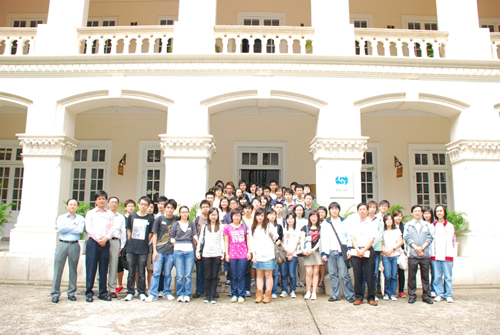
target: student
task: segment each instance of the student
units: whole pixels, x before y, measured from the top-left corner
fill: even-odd
[[[244,194],[241,189],[237,188],[235,191],[235,198],[239,199],[239,197],[240,197]]]
[[[221,223],[223,223],[223,219],[225,215],[229,212],[230,212],[229,203],[229,201],[227,197],[223,196],[220,200],[219,207],[218,205],[219,216]]]
[[[203,263],[201,259],[195,259],[196,273],[196,290],[193,296],[195,299],[200,297],[204,295],[205,288],[204,287],[204,270]],[[199,237],[199,233],[202,227],[207,224],[208,220],[208,215],[209,211],[212,207],[209,201],[205,199],[200,202],[200,211],[201,211],[200,215],[196,217],[194,223]]]
[[[126,255],[121,254],[120,257],[121,258],[119,264],[117,278],[118,276],[118,281],[116,289],[116,294],[120,293],[123,289],[123,276],[124,274],[123,261],[126,265]],[[136,211],[136,203],[135,201],[131,199],[127,199],[124,204],[126,212],[124,216],[125,216],[126,221],[129,216]]]
[[[430,255],[429,247],[433,240],[431,224],[422,219],[423,212],[421,205],[413,205],[411,211],[414,219],[407,223],[403,234],[403,238],[409,251],[408,260],[408,288],[409,298],[408,303],[412,304],[416,302],[416,274],[419,266],[422,285],[422,301],[428,304],[434,304],[430,297],[429,277]]]
[[[319,225],[322,229],[322,224],[326,219],[328,211],[325,206],[321,206],[317,208],[317,209],[319,217]],[[322,262],[319,269],[319,282],[318,286],[320,287],[324,287],[324,280],[326,273],[326,267],[325,262]]]
[[[209,221],[207,224],[203,225],[200,231],[200,237],[196,252],[196,257],[199,261],[201,259],[203,263],[205,284],[205,297],[204,302],[215,304],[216,300],[217,286],[219,270],[221,266],[221,261],[224,257],[224,244],[223,231],[220,222],[218,212],[216,208],[211,208],[208,213]],[[202,244],[203,242],[203,250],[201,250]]]
[[[222,187],[218,186],[217,185],[214,189],[214,196],[213,207],[214,207],[218,208],[223,197],[223,191]]]
[[[297,187],[298,183],[294,181],[294,183],[293,181],[290,185],[291,190],[292,188],[293,193],[295,193],[296,185]]]
[[[243,213],[242,222],[246,224],[249,227],[251,227],[253,220],[254,215],[253,213],[254,209],[254,205],[251,203],[248,202],[243,205]],[[261,203],[259,202],[258,202],[259,204]]]
[[[398,265],[398,287],[399,297],[403,298],[407,297],[404,291],[405,283],[405,270],[402,270]],[[393,214],[394,219],[396,227],[397,227],[400,231],[402,235],[404,231],[404,224],[402,221],[403,217],[403,213],[399,210],[394,210],[392,214]],[[406,249],[404,244],[404,242],[402,247],[403,251]]]
[[[384,228],[382,217],[378,216],[377,217],[378,203],[372,200],[367,202],[368,208],[368,220],[374,225],[378,232],[378,234],[376,237],[372,246],[374,250],[375,256],[375,267],[373,277],[374,275],[374,282],[375,292],[374,290],[375,301],[378,301],[378,297],[376,296],[376,292],[377,282],[379,270],[381,259],[381,241]]]
[[[251,196],[247,189],[248,189],[247,184],[245,180],[240,180],[238,184],[239,186],[239,190],[240,188],[243,193],[243,195],[247,195],[249,198],[250,200],[250,196]]]
[[[250,200],[254,200],[253,199],[256,195],[256,191],[257,185],[255,183],[251,183],[249,188],[250,194],[249,196]]]
[[[243,208],[243,205],[247,202],[251,203],[251,201],[250,201],[248,196],[246,194],[242,194],[239,198],[238,196],[238,202],[241,208],[242,206]]]
[[[165,211],[165,203],[168,199],[167,197],[162,195],[163,196],[159,196],[157,202],[157,206],[158,212],[155,216],[155,218],[160,217],[158,216],[164,215]]]
[[[215,196],[214,192],[210,191],[207,191],[205,195],[205,200],[207,200],[209,202],[210,208],[214,207]]]
[[[259,185],[256,188],[255,193],[255,197],[253,198],[257,197],[261,197],[263,194],[263,187]]]
[[[77,301],[75,295],[77,287],[77,270],[80,257],[80,246],[78,242],[80,238],[80,234],[83,233],[85,226],[85,221],[83,216],[76,213],[79,203],[76,199],[70,198],[66,203],[67,213],[58,216],[56,223],[59,234],[59,242],[56,247],[54,258],[54,273],[51,291],[52,303],[58,303],[61,294],[60,287],[62,275],[67,259],[69,270],[69,281],[67,294],[69,301]]]
[[[287,253],[287,258],[286,262],[281,265],[282,281],[282,292],[280,297],[285,298],[288,293],[288,276],[290,276],[290,297],[295,298],[296,283],[297,261],[297,247],[300,240],[299,233],[295,230],[296,219],[294,213],[287,213],[285,217],[286,225],[283,236],[283,241],[285,250]]]
[[[86,302],[93,303],[93,290],[97,269],[99,269],[99,300],[112,301],[107,289],[107,274],[109,262],[109,251],[110,245],[109,241],[112,237],[114,220],[112,212],[105,208],[108,195],[105,191],[100,190],[95,193],[94,199],[96,207],[87,212],[85,219],[86,230],[89,237],[86,248]]]
[[[279,224],[277,224],[277,214],[275,210],[270,208],[266,210],[266,217],[268,221],[268,226],[273,226],[277,233],[276,245],[282,245],[283,237],[283,227]],[[273,280],[272,299],[277,299],[277,294],[278,282],[280,270],[280,266],[276,264],[273,273]]]
[[[277,225],[279,225],[284,229],[286,225],[286,223],[285,218],[281,215],[283,215],[284,208],[283,203],[279,202],[275,204],[274,203],[273,209],[275,210],[276,214],[276,221]]]
[[[306,270],[306,292],[304,299],[317,300],[317,289],[319,281],[319,267],[322,263],[321,254],[319,253],[320,241],[320,225],[318,212],[314,210],[309,214],[308,224],[301,229],[301,241],[303,253],[305,255],[304,259],[304,263]],[[310,237],[311,243],[306,245],[306,237]]]
[[[302,228],[308,224],[308,220],[303,217],[304,213],[304,209],[302,205],[295,205],[293,211],[296,218],[296,229],[299,234],[302,230]],[[297,278],[298,283],[297,286],[301,287],[305,286],[304,282],[306,281],[306,271],[304,263],[304,256],[299,255],[298,259],[298,263],[297,270],[298,271]]]
[[[399,256],[402,252],[401,247],[403,243],[401,231],[396,226],[394,218],[391,214],[386,214],[383,219],[384,225],[384,231],[382,241],[383,245],[382,247],[385,283],[384,288],[384,300],[390,300],[397,301],[396,292],[397,281],[398,259]]]
[[[236,302],[243,303],[245,300],[245,275],[247,267],[247,261],[251,259],[252,255],[248,248],[248,238],[249,230],[247,226],[241,223],[242,216],[240,209],[233,209],[231,212],[231,223],[225,226],[224,233],[226,262],[230,262],[231,274],[231,302]]]
[[[225,189],[225,193],[224,195],[229,198],[233,198],[234,184],[232,181],[230,181],[226,183]]]
[[[269,199],[264,196],[260,197],[260,206],[266,210],[270,209],[271,208],[271,204],[270,199]]]
[[[286,188],[284,191],[285,198],[284,205],[285,212],[292,212],[295,206],[293,199],[293,190],[290,188]]]
[[[374,278],[373,274],[375,270],[375,254],[372,246],[378,234],[377,229],[367,217],[368,211],[368,205],[365,203],[361,203],[357,205],[357,210],[359,217],[359,221],[357,220],[351,223],[351,245],[354,250],[352,260],[355,282],[354,286],[356,298],[353,305],[357,306],[362,304],[364,297],[364,292],[362,289],[363,274],[365,276],[368,289],[367,299],[369,304],[376,307],[378,305],[375,299]]]
[[[435,207],[435,213],[437,221],[434,222],[434,239],[431,246],[432,248],[431,264],[434,269],[434,286],[437,295],[433,300],[437,302],[441,301],[441,296],[449,303],[453,303],[452,279],[453,259],[455,252],[456,243],[455,230],[453,225],[447,221],[447,214],[446,209],[442,204]]]
[[[153,215],[146,213],[151,202],[150,197],[144,196],[139,199],[139,212],[132,213],[127,219],[126,225],[128,241],[127,248],[127,259],[129,272],[127,282],[127,295],[124,301],[129,301],[133,299],[135,290],[136,272],[138,272],[137,289],[141,300],[145,302],[146,296],[145,269],[149,251],[149,242],[152,237],[151,231],[154,221]]]
[[[158,301],[158,291],[161,290],[164,298],[171,301],[175,299],[170,288],[172,279],[171,274],[174,261],[174,247],[171,242],[171,232],[174,222],[178,221],[180,217],[172,215],[177,207],[177,203],[174,199],[170,199],[164,202],[164,210],[163,214],[156,218],[152,227],[152,237],[153,255],[152,255],[154,270],[151,282],[151,288],[146,302]],[[159,287],[161,274],[163,271],[164,275],[163,287]]]
[[[260,202],[259,197],[255,197],[251,203],[246,202],[243,206],[243,214],[242,221],[247,227],[251,227],[253,223],[254,219],[254,213],[256,209],[260,207]],[[251,267],[251,262],[247,263],[246,284],[245,283],[246,292],[245,296],[248,296],[250,291],[251,286],[256,286],[256,273],[255,269]]]
[[[295,195],[294,204],[296,205],[300,205],[305,206],[305,200],[303,196],[303,189],[304,189],[303,185],[299,184],[298,183],[295,187]]]
[[[274,206],[277,202],[284,203],[285,201],[285,199],[283,195],[284,191],[284,188],[277,186],[276,191],[275,198],[271,201],[271,205]]]
[[[424,221],[430,223],[432,228],[434,228],[433,224],[435,220],[434,215],[434,213],[431,207],[424,207],[423,212],[423,217]],[[437,295],[435,291],[433,283],[434,281],[434,269],[431,264],[430,269],[430,282],[429,282],[431,294],[430,295],[431,298],[435,298]],[[430,252],[430,256],[432,257],[433,256],[432,252],[433,250],[431,247]]]
[[[329,203],[330,218],[321,223],[321,248],[322,260],[327,263],[332,293],[328,300],[330,302],[340,301],[340,284],[341,282],[344,294],[349,303],[353,303],[355,300],[354,291],[351,278],[346,264],[343,257],[341,245],[349,245],[348,224],[343,218],[339,216],[340,210],[340,205],[336,202]],[[349,260],[352,255],[347,255]]]
[[[123,267],[121,264],[119,257],[123,248],[124,248],[127,241],[125,216],[117,212],[119,204],[119,199],[113,196],[108,199],[108,209],[112,212],[114,221],[112,237],[110,241],[108,279],[108,291],[110,294],[111,298],[117,298],[116,288],[117,282],[117,275],[118,271],[123,272]]]
[[[268,186],[264,186],[263,189],[263,197],[265,197],[268,201],[269,203],[272,200],[270,196],[271,192],[271,188]]]
[[[255,213],[257,209],[259,209],[261,206],[261,197],[259,196],[257,196],[253,198],[252,203],[253,209],[253,213]],[[251,224],[250,225],[251,227]]]
[[[152,250],[152,245],[150,241],[149,243],[149,251],[147,260],[146,264],[147,274],[147,282],[146,280],[147,285],[147,289],[149,292],[150,288],[150,285],[153,272]],[[155,206],[153,200],[149,205],[147,210],[147,214],[152,215],[154,219],[155,215],[154,212]]]
[[[279,187],[276,180],[271,180],[269,184],[270,190],[270,197],[273,201],[274,200],[277,198],[276,190],[277,191]]]
[[[214,187],[220,186],[223,190],[225,187],[224,182],[220,180],[217,180],[215,184],[214,183]]]
[[[311,188],[309,184],[303,184],[303,194],[306,194],[311,193]]]
[[[189,221],[189,215],[190,211],[187,206],[181,206],[179,212],[180,216],[180,220],[174,223],[171,232],[171,242],[174,246],[174,259],[176,271],[176,278],[177,302],[190,302],[191,288],[191,279],[195,254],[194,256],[193,240],[198,242],[198,235],[195,223]]]
[[[268,221],[265,216],[265,211],[263,208],[259,208],[255,213],[254,219],[251,230],[251,242],[253,258],[252,257],[253,267],[257,273],[257,289],[255,302],[258,303],[262,302],[267,303],[271,303],[273,282],[273,271],[275,267],[274,241],[278,238],[277,233],[274,226],[268,225]],[[263,289],[264,283],[264,276],[265,276],[267,287],[264,295]]]
[[[231,212],[233,209],[237,209],[239,208],[238,201],[234,198],[230,198],[229,201],[229,212],[227,213],[226,214],[223,219],[223,223],[226,225],[232,222],[231,216]]]
[[[314,209],[312,206],[312,205],[314,201],[314,195],[311,193],[307,193],[304,197],[304,218],[307,219],[309,218],[309,213]]]

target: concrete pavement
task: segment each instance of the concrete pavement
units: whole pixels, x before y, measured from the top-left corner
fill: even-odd
[[[210,333],[227,334],[368,334],[498,334],[500,330],[500,287],[454,287],[454,303],[439,302],[432,305],[423,304],[419,298],[414,305],[407,304],[407,298],[396,301],[380,301],[376,308],[365,303],[360,306],[354,306],[345,301],[330,303],[325,295],[320,295],[316,301],[304,301],[302,294],[295,298],[279,298],[266,305],[253,303],[254,296],[242,304],[231,303],[228,296],[222,293],[216,305],[204,304],[202,299],[194,299],[189,303],[161,300],[148,304],[137,299],[125,303],[123,294],[111,302],[96,300],[92,303],[86,303],[81,285],[77,293],[78,302],[70,302],[64,292],[58,304],[51,303],[50,283],[4,282],[0,283],[0,334],[131,334],[140,332],[162,334],[206,334]]]

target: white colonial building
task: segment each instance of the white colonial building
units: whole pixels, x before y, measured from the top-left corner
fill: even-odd
[[[364,199],[385,199],[409,209],[415,203],[432,206],[441,203],[468,214],[471,232],[461,243],[460,257],[455,260],[455,284],[500,284],[500,265],[495,246],[500,240],[500,225],[495,210],[499,202],[500,176],[500,3],[488,0],[432,0],[410,1],[370,0],[138,0],[2,0],[0,11],[0,201],[15,202],[13,223],[3,228],[5,237],[10,237],[9,251],[0,255],[0,279],[51,280],[53,251],[56,244],[55,217],[66,210],[63,201],[72,196],[91,204],[94,192],[101,188],[123,200],[147,194],[155,199],[160,193],[189,205],[199,201],[216,180],[235,181],[242,178],[266,181],[277,178],[281,186],[294,181],[312,184],[320,203],[340,202],[344,209]],[[396,178],[396,161],[403,165],[402,177]],[[118,173],[120,160],[126,158],[122,173]]]

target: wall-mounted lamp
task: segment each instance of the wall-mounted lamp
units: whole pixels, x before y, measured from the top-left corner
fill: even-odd
[[[394,167],[397,169],[396,174],[396,178],[401,178],[403,175],[403,165],[399,159],[395,156],[394,157]]]
[[[387,29],[395,29],[395,26],[393,25],[387,25]]]
[[[118,175],[124,176],[124,167],[126,164],[126,154],[124,154],[122,158],[120,160],[118,166]]]
[[[130,26],[137,26],[137,22],[130,22]]]

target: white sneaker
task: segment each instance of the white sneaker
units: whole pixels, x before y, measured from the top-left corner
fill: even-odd
[[[209,303],[210,302],[208,298],[205,298],[203,302],[205,303]]]
[[[378,297],[376,295],[374,300],[376,301],[379,301]]]
[[[385,300],[389,300],[389,298],[390,300],[389,295],[385,294],[387,295],[384,295],[383,299]]]
[[[124,300],[125,301],[131,301],[134,297],[135,296],[131,294],[127,294],[127,295]]]
[[[287,292],[283,291],[280,295],[280,297],[284,298],[287,297],[288,293],[287,295]]]
[[[431,292],[430,297],[433,298],[437,297],[437,294],[435,292]]]
[[[169,294],[169,295],[164,296],[164,300],[165,298],[170,301],[171,301],[175,299],[173,295]]]
[[[311,292],[307,291],[305,295],[304,296],[305,301],[306,300],[310,299],[311,296]]]
[[[452,297],[447,297],[446,300],[448,303],[453,303],[453,301]]]
[[[184,296],[184,297],[183,301],[187,303],[190,302],[190,297],[188,296]]]
[[[434,299],[435,302],[439,302],[443,299],[439,296],[436,296]]]
[[[183,302],[184,301],[184,297],[182,296],[178,296],[177,301],[179,302]]]
[[[394,295],[392,296],[391,297],[392,302],[393,301],[397,301],[398,300],[396,296]]]
[[[147,298],[145,294],[140,294],[140,299],[141,301],[145,301]]]
[[[272,294],[272,299],[277,299],[277,294]]]
[[[148,302],[158,301],[158,298],[153,296],[154,295],[150,295],[143,301]]]
[[[214,299],[209,302],[212,304],[216,304],[216,300]]]
[[[158,297],[163,297],[163,292],[159,292]]]
[[[314,291],[311,295],[311,300],[317,300],[317,296],[315,292]]]
[[[296,298],[296,296],[295,291],[291,291],[290,296],[292,298]]]

